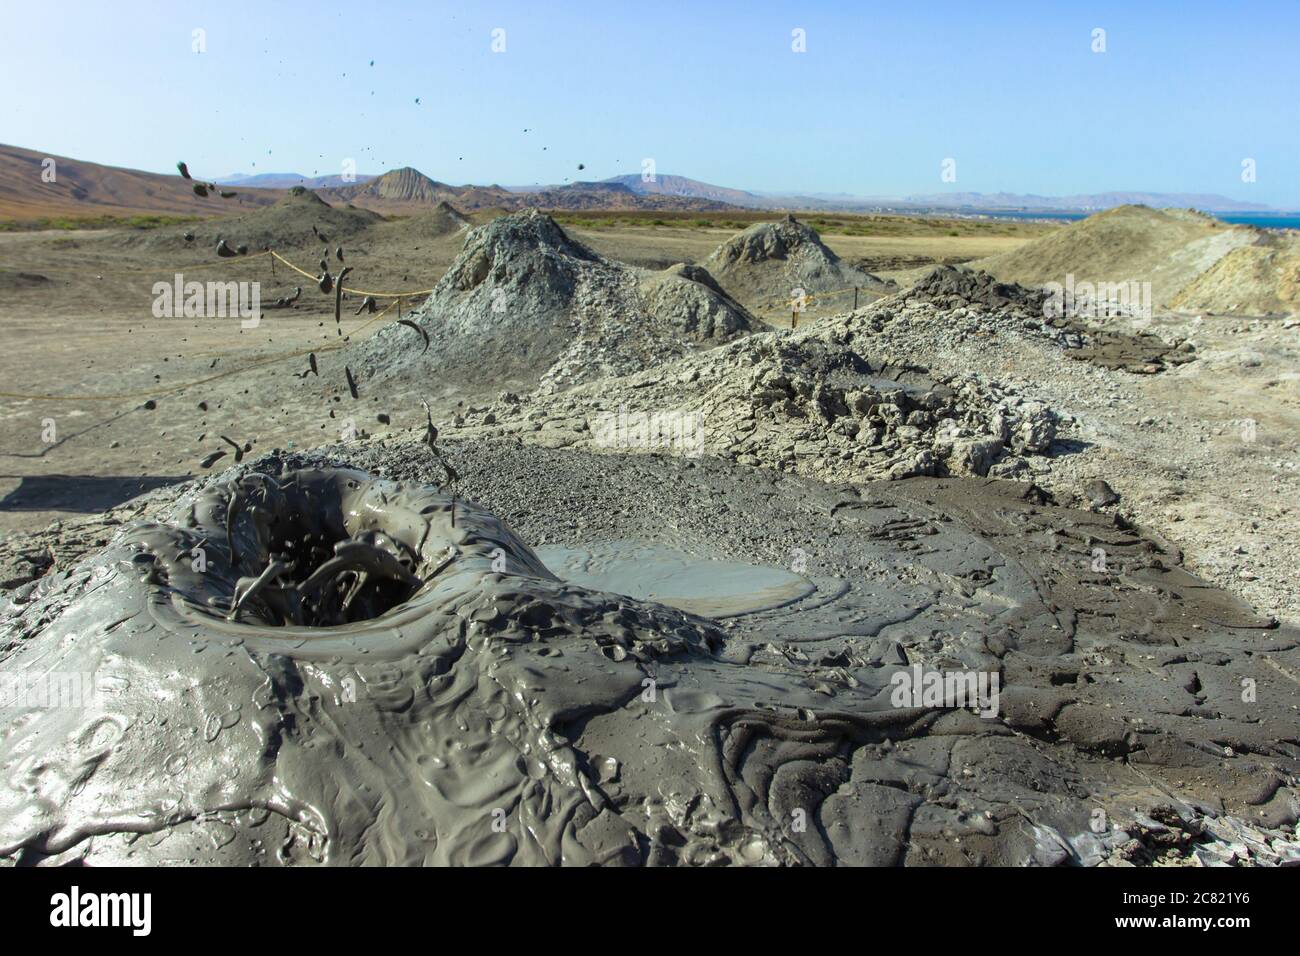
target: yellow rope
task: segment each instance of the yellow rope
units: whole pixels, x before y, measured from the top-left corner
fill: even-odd
[[[141,269],[113,269],[111,274],[116,275],[149,274],[158,275],[174,270],[189,271],[229,266],[253,260],[270,255],[301,275],[314,281],[318,277],[304,270],[272,248],[261,252],[221,261],[167,266],[158,266]],[[432,294],[433,288],[400,292],[376,292],[356,289],[345,286],[343,291],[351,294],[381,298],[403,298]],[[93,264],[75,267],[39,267],[40,272],[70,272],[83,274],[97,267]]]
[[[390,298],[400,298],[431,294],[434,290],[430,289],[388,293],[367,291],[344,286],[343,291],[351,294],[367,296]],[[287,266],[302,275],[314,281],[317,277],[294,264],[275,251],[271,250],[272,255]]]

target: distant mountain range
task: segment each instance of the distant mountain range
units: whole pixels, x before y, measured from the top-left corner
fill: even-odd
[[[657,175],[648,180],[639,173],[610,178],[604,182],[622,184],[635,193],[641,195],[663,195],[710,200],[740,206],[756,206],[763,202],[763,198],[757,194],[742,190],[715,185],[676,175]]]
[[[1206,194],[1122,192],[1056,197],[1002,193],[955,192],[894,199],[845,195],[760,193],[712,184],[682,176],[662,174],[648,180],[636,173],[599,181],[528,187],[452,185],[435,180],[409,166],[376,175],[359,175],[350,183],[338,175],[309,177],[294,173],[231,174],[216,180],[237,192],[234,198],[198,197],[183,177],[112,167],[0,144],[0,219],[20,220],[153,214],[212,216],[277,201],[289,187],[311,188],[330,204],[352,205],[385,214],[413,214],[445,202],[463,211],[494,209],[509,211],[531,206],[554,210],[662,210],[723,212],[740,208],[809,211],[989,214],[1000,212],[1038,213],[1091,212],[1127,204],[1198,209],[1215,212],[1267,212],[1271,207]],[[54,181],[41,177],[48,158],[55,159]]]
[[[346,180],[341,174],[335,175],[308,177],[295,173],[266,173],[250,175],[239,173],[234,173],[216,180],[221,185],[277,189],[287,189],[298,185],[313,190],[327,187],[342,186],[358,183],[364,184],[375,178],[375,175],[357,174],[354,178]]]
[[[409,166],[386,173],[367,182],[316,190],[321,197],[330,203],[348,203],[381,212],[402,213],[445,201],[464,211],[494,208],[513,210],[533,206],[561,210],[646,209],[720,210],[734,207],[710,198],[640,193],[619,182],[578,182],[529,190],[509,189],[496,184],[455,186],[439,182]]]
[[[1054,197],[1029,194],[960,192],[912,196],[904,198],[857,196],[850,194],[759,192],[720,186],[677,175],[657,175],[649,181],[637,173],[611,178],[603,182],[621,184],[638,195],[667,195],[720,202],[740,207],[803,210],[881,211],[918,211],[934,209],[968,212],[1093,212],[1125,205],[1146,205],[1155,208],[1194,208],[1214,212],[1250,212],[1271,210],[1267,205],[1231,199],[1220,195],[1195,193],[1115,192]],[[555,187],[532,187],[536,191]]]

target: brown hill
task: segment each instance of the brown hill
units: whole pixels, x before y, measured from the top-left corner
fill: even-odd
[[[471,210],[499,205],[514,206],[515,195],[499,186],[453,186],[439,182],[410,167],[404,167],[388,172],[368,182],[320,190],[319,193],[324,200],[334,205],[349,204],[385,213],[414,213],[444,202],[453,204],[460,209]]]
[[[222,200],[219,196],[200,197],[194,194],[190,183],[178,175],[166,175],[113,167],[0,144],[0,219],[22,221],[61,218],[91,219],[106,216],[162,215],[208,217],[228,215],[271,204],[285,194],[280,190],[236,188],[236,197]],[[53,159],[55,180],[47,183],[41,178],[46,158]]]

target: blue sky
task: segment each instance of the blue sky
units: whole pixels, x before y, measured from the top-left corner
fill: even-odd
[[[639,171],[642,158],[654,158],[658,170],[740,188],[887,196],[956,191],[1066,194],[1124,189],[1213,193],[1300,209],[1300,2],[997,2],[607,3],[273,2],[62,2],[56,6],[5,0],[0,141],[60,155],[165,172],[181,158],[201,177],[240,172],[335,173],[349,157],[365,173],[408,164],[449,183],[553,183]],[[791,30],[806,30],[806,53],[792,52]],[[941,162],[955,159],[957,182],[941,182]],[[1093,29],[1106,30],[1106,52],[1091,52]],[[205,30],[206,53],[191,52],[194,29]],[[1241,181],[1245,158],[1255,159],[1257,182]],[[505,52],[492,53],[492,30],[505,30]]]

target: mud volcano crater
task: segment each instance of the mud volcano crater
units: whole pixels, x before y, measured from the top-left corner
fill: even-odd
[[[455,552],[447,536],[430,533],[428,516],[447,510],[438,502],[411,501],[399,492],[379,492],[359,473],[332,469],[290,473],[282,483],[264,475],[252,475],[199,501],[201,517],[220,520],[224,511],[226,550],[217,557],[228,561],[228,573],[217,576],[218,584],[235,583],[229,594],[207,595],[204,603],[227,610],[230,621],[248,617],[271,626],[331,627],[373,619],[410,600],[425,583],[449,564]]]
[[[366,639],[376,651],[384,646],[379,634],[410,636],[412,624],[455,601],[467,587],[478,587],[483,575],[556,580],[531,550],[497,519],[472,502],[458,501],[431,485],[394,483],[346,467],[283,469],[277,474],[249,471],[205,487],[172,520],[141,522],[125,532],[121,545],[150,595],[151,614],[168,630],[189,630],[199,638],[236,637],[244,633],[277,640]]]

